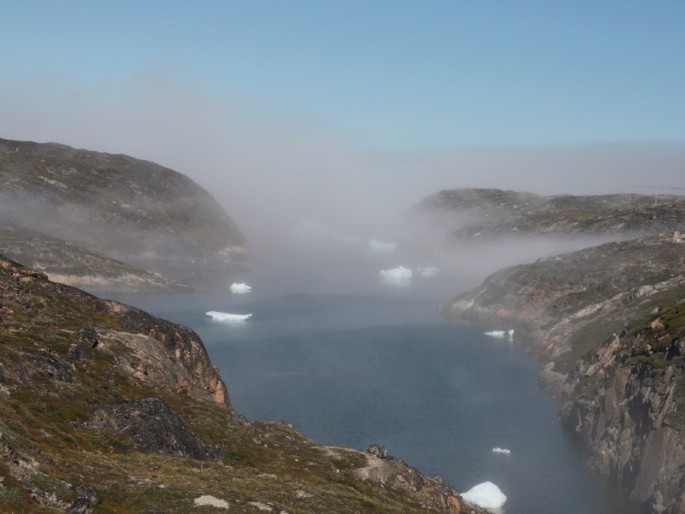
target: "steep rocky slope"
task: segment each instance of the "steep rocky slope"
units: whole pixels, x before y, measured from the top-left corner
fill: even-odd
[[[0,256],[0,512],[71,513],[203,512],[208,511],[298,513],[324,512],[347,513],[485,513],[462,500],[455,490],[437,478],[429,478],[377,447],[364,451],[318,445],[300,435],[284,422],[249,422],[234,412],[218,371],[210,362],[202,342],[190,329],[156,318],[137,309],[95,297],[71,287],[51,282],[44,275]]]
[[[153,163],[126,156],[79,150],[59,144],[23,142],[0,139],[0,214],[12,218],[22,227],[73,243],[96,253],[134,265],[162,272],[189,270],[193,271],[224,269],[249,255],[245,238],[212,196],[186,176]]]
[[[683,513],[685,508],[685,240],[676,235],[651,237],[607,244],[503,270],[488,277],[480,287],[459,296],[441,309],[451,319],[517,329],[517,339],[546,363],[540,382],[564,401],[560,416],[565,426],[582,438],[589,452],[588,464],[617,481],[649,512]]]

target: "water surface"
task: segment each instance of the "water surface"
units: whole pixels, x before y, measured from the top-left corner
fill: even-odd
[[[507,340],[485,336],[482,329],[446,323],[438,314],[436,302],[407,295],[352,295],[292,294],[266,298],[218,293],[119,297],[125,301],[195,329],[203,339],[213,362],[220,368],[236,410],[250,419],[288,420],[305,435],[321,443],[365,449],[374,442],[429,475],[439,475],[463,492],[483,481],[492,481],[509,497],[504,509],[507,514],[553,513],[628,513],[636,511],[622,493],[602,485],[602,481],[584,467],[576,449],[555,418],[559,406],[536,385],[540,365]],[[245,323],[220,323],[205,315],[208,310],[254,315]],[[510,456],[491,452],[494,447],[510,449]]]

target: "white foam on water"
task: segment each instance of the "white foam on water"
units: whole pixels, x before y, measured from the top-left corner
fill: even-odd
[[[494,453],[499,453],[509,455],[511,452],[511,450],[497,447],[496,447],[492,449],[493,454]]]

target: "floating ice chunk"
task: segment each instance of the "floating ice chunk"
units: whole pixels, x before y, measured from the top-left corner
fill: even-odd
[[[440,272],[439,268],[438,268],[434,266],[427,266],[429,267],[419,268],[419,272],[422,277],[431,277],[435,276]]]
[[[396,268],[380,271],[381,279],[383,283],[399,287],[409,287],[411,284],[413,273],[411,269],[405,268],[402,265]]]
[[[243,294],[250,293],[252,288],[248,285],[244,283],[233,283],[230,287],[231,292],[234,294]]]
[[[206,315],[217,321],[228,322],[243,322],[251,318],[253,314],[238,314],[226,313],[214,311],[207,311]]]
[[[512,451],[508,449],[498,448],[500,447],[496,447],[491,451],[494,453],[499,453],[509,455],[511,452]]]
[[[496,485],[489,481],[477,485],[462,495],[465,500],[486,509],[500,509],[508,499]]]
[[[514,335],[514,331],[515,330],[511,329],[507,331],[501,330],[489,331],[484,333],[484,334],[492,337],[501,338],[508,336],[509,340],[512,341]]]
[[[368,242],[369,250],[373,253],[392,253],[396,250],[397,244],[392,242],[384,242],[374,239],[373,239]]]

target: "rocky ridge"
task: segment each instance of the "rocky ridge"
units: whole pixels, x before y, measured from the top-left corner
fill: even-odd
[[[685,240],[678,233],[674,236],[656,236],[606,244],[567,254],[540,260],[532,264],[507,268],[488,277],[481,286],[461,295],[442,307],[442,312],[451,319],[517,330],[517,339],[546,364],[540,378],[541,384],[564,401],[560,417],[565,426],[583,440],[588,451],[588,465],[625,487],[647,512],[676,514],[685,511],[685,301]]]
[[[0,509],[4,512],[68,513],[109,512],[199,512],[211,508],[228,509],[232,512],[270,512],[403,513],[438,512],[454,514],[486,512],[465,502],[454,489],[437,478],[430,478],[373,446],[368,451],[322,446],[301,436],[284,422],[250,422],[234,412],[218,370],[211,364],[201,340],[192,330],[119,303],[103,300],[72,287],[51,282],[45,275],[0,256]]]
[[[685,222],[685,198],[680,196],[662,195],[616,194],[587,196],[562,195],[556,196],[544,196],[531,193],[493,189],[463,189],[437,191],[412,207],[405,216],[407,238],[421,239],[421,233],[429,233],[433,244],[452,245],[500,238],[547,237],[558,235],[566,237],[598,237],[620,234],[622,239],[672,232]]]
[[[80,150],[59,144],[25,142],[0,139],[0,217],[14,221],[13,244],[3,238],[0,250],[11,256],[22,257],[20,237],[31,239],[38,233],[53,240],[58,239],[106,258],[167,274],[229,270],[249,255],[245,238],[211,194],[184,175],[156,164],[127,156]],[[51,274],[53,264],[70,266],[69,254],[63,259],[54,253],[44,262],[47,272]],[[104,282],[113,281],[111,275],[117,275],[116,265],[108,271],[106,260],[100,260],[100,269],[107,271],[100,276]],[[150,282],[153,289],[163,287],[163,281],[156,283],[148,276],[138,284],[138,289]],[[61,275],[67,281],[75,280],[78,275]],[[33,254],[34,260],[41,262],[42,254]],[[71,256],[81,257],[78,252],[71,252]],[[126,284],[126,280],[119,280],[120,287]],[[34,250],[41,250],[44,246],[34,246]]]

